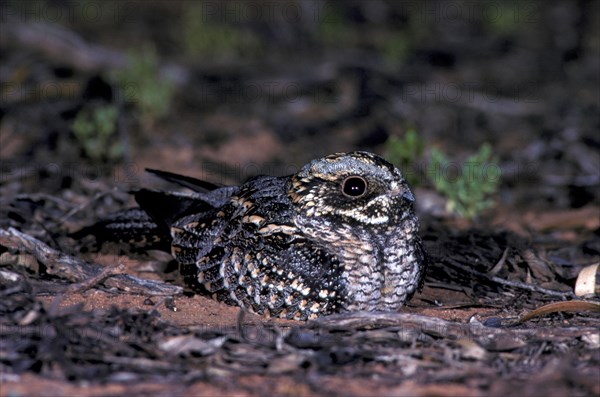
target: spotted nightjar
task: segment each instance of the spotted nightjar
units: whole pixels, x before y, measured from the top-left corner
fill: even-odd
[[[418,232],[419,224],[413,208],[414,197],[400,171],[387,161],[371,153],[358,151],[349,153],[336,153],[310,162],[294,175],[283,177],[257,176],[238,186],[218,187],[202,181],[158,171],[153,172],[166,179],[194,189],[192,194],[158,192],[144,189],[135,193],[136,200],[148,218],[137,222],[138,226],[147,223],[165,231],[170,250],[188,281],[198,285],[215,299],[269,316],[303,320],[342,311],[397,311],[416,290],[423,275],[425,264],[425,255]]]

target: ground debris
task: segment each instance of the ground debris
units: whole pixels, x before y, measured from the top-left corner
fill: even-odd
[[[425,243],[430,253],[430,265],[424,291],[416,296],[405,313],[346,313],[323,317],[307,323],[267,321],[247,318],[241,310],[238,320],[229,326],[187,325],[165,320],[145,283],[157,283],[141,279],[67,255],[24,233],[11,229],[1,231],[1,242],[11,255],[29,254],[48,269],[47,273],[67,279],[73,283],[56,291],[52,305],[42,304],[36,294],[53,289],[42,286],[58,285],[60,280],[26,274],[17,260],[7,263],[1,274],[0,303],[1,362],[6,379],[34,375],[42,378],[96,384],[129,384],[136,382],[194,390],[198,383],[211,385],[219,390],[242,390],[256,395],[265,393],[265,383],[317,395],[343,379],[335,392],[353,395],[390,394],[411,384],[413,392],[434,384],[465,385],[476,395],[484,390],[496,390],[497,396],[506,391],[506,384],[516,382],[527,388],[534,384],[552,384],[558,390],[576,390],[575,395],[592,395],[598,386],[588,380],[600,366],[600,357],[597,353],[597,328],[600,322],[596,302],[557,301],[571,296],[560,277],[555,262],[544,262],[543,279],[556,278],[556,295],[547,294],[544,288],[526,282],[539,282],[534,273],[528,271],[535,248],[515,235],[468,230],[455,232],[436,225],[426,231]],[[67,306],[61,303],[65,294],[86,295],[93,289],[112,286],[108,282],[130,277],[136,281],[128,287],[117,287],[120,292],[131,292],[133,288],[149,302],[146,307],[113,307],[103,310],[83,310],[83,304]],[[326,388],[314,379],[328,379]],[[542,317],[521,323],[537,313]]]
[[[225,382],[256,393],[258,385],[250,386],[243,380],[249,376],[269,377],[286,374],[308,381],[316,376],[347,378],[346,391],[351,391],[353,382],[370,379],[376,373],[380,390],[391,390],[400,383],[416,379],[422,384],[463,382],[475,388],[489,388],[505,376],[527,383],[527,377],[537,373],[536,382],[548,381],[539,375],[547,372],[554,382],[575,382],[585,393],[594,391],[595,383],[582,380],[581,374],[591,374],[600,363],[600,358],[591,341],[597,333],[597,327],[583,324],[566,328],[561,326],[493,328],[476,321],[465,323],[410,313],[349,313],[324,317],[308,323],[279,324],[246,322],[243,318],[238,326],[229,328],[189,327],[168,323],[154,311],[146,312],[136,308],[87,311],[79,306],[48,310],[36,300],[25,279],[20,279],[18,285],[0,285],[0,327],[5,373],[17,376],[30,372],[48,378],[90,383],[118,382],[153,382],[169,384],[191,373],[187,386],[208,380],[218,386]],[[578,370],[564,373],[558,381],[550,368],[567,368],[576,356]],[[487,382],[482,382],[480,378],[487,374]]]
[[[88,289],[97,284],[102,283],[107,286],[129,293],[146,293],[152,295],[173,295],[182,293],[183,288],[151,280],[146,280],[127,274],[122,274],[123,266],[116,268],[104,268],[75,257],[63,253],[50,247],[44,243],[32,237],[13,228],[7,230],[0,229],[0,245],[10,249],[22,252],[28,255],[33,255],[40,263],[44,265],[47,273],[54,276],[63,278],[73,282],[78,283],[71,288],[71,292],[78,290]]]

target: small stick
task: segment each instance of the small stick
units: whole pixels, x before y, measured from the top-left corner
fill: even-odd
[[[158,281],[142,279],[128,274],[123,274],[121,267],[114,267],[108,268],[73,257],[52,248],[35,238],[12,228],[7,229],[0,229],[0,244],[11,249],[26,252],[32,255],[41,263],[46,266],[47,273],[79,284],[70,291],[79,291],[88,289],[102,282],[107,287],[134,294],[162,295],[180,295],[184,288]]]

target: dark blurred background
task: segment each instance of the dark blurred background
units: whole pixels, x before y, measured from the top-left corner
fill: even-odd
[[[1,187],[4,195],[40,191],[56,193],[96,183],[128,187],[147,183],[142,170],[147,167],[164,169],[222,183],[236,183],[257,173],[289,174],[313,158],[337,151],[367,150],[392,157],[410,169],[412,184],[430,190],[434,184],[427,177],[432,148],[437,148],[459,164],[488,142],[503,178],[494,199],[509,209],[580,208],[598,204],[600,173],[600,14],[598,1],[215,1],[2,1],[0,8],[1,91],[0,108]],[[409,147],[408,153],[397,155],[399,149]]]

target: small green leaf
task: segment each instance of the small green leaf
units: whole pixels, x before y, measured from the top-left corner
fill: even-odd
[[[113,152],[112,149],[114,137],[116,130],[118,111],[114,105],[105,105],[97,106],[89,105],[78,112],[75,119],[72,124],[72,130],[75,136],[80,143],[84,151],[88,157],[95,161],[112,160],[118,159],[121,155]]]
[[[490,178],[485,175],[485,169],[487,165],[497,160],[492,157],[491,145],[484,144],[477,153],[469,156],[461,168],[461,172],[455,180],[449,180],[447,175],[441,171],[446,170],[450,163],[448,157],[436,147],[431,149],[431,161],[428,175],[435,188],[448,199],[447,209],[463,217],[470,218],[476,217],[484,210],[492,206],[495,202],[490,198],[496,193],[501,178]]]

